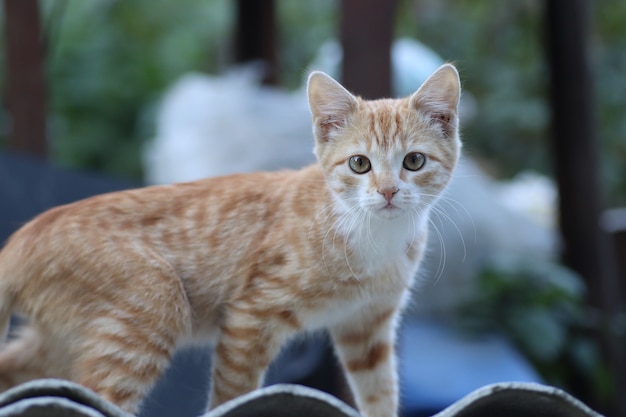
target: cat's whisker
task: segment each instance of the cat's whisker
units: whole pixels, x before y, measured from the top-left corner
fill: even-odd
[[[353,217],[352,214],[355,210],[358,210],[358,206],[359,205],[355,204],[348,208],[347,211],[339,213],[339,214],[335,220],[330,226],[327,231],[324,237],[324,243],[327,239],[327,238],[331,231],[333,232],[333,237],[331,241],[332,245],[332,249],[335,250],[335,241],[340,231],[344,242],[349,238],[349,228],[345,228],[345,224],[347,219],[351,219]],[[342,210],[333,205],[337,212]]]
[[[456,232],[460,239],[463,249],[463,254],[462,261],[464,263],[467,258],[468,253],[466,244],[465,239],[461,230],[454,220],[444,211],[436,207],[431,208],[435,214],[436,213],[440,220],[443,229],[444,225],[441,221],[441,218],[445,218],[454,228]]]
[[[454,209],[456,213],[460,215],[462,213],[458,210],[461,209],[463,212],[463,214],[470,218],[473,216],[471,214],[467,209],[464,204],[457,200],[445,194],[438,195],[434,194],[424,193],[422,191],[422,195],[434,198],[437,198],[439,202],[444,202],[448,205],[453,209]]]
[[[438,264],[435,273],[435,279],[432,285],[436,285],[443,274],[447,258],[445,243],[443,236],[436,224],[433,220],[431,215],[426,217],[428,222],[432,227],[435,231],[437,237],[437,241],[439,245],[439,249],[440,253]],[[416,219],[423,218],[424,214],[421,210],[428,210],[430,205],[420,202],[417,207],[413,207],[413,212],[416,213],[414,217]],[[435,214],[441,223],[438,213]]]
[[[474,237],[473,240],[474,245],[477,241],[477,229],[472,215],[466,207],[462,203],[455,199],[449,197],[445,195],[440,196],[440,201],[446,203],[450,207],[455,210],[457,215],[461,216],[461,211],[459,211],[459,207],[461,209],[464,215],[469,221],[471,224]]]
[[[333,233],[332,238],[330,242],[332,251],[334,252],[336,251],[335,242],[337,238],[337,234],[340,233],[345,247],[345,242],[349,235],[345,232],[347,231],[349,232],[345,226],[346,221],[350,217],[350,213],[353,211],[354,207],[350,207],[346,213],[340,213],[332,224],[328,228],[324,237],[322,245],[325,246],[325,245],[331,232]],[[323,250],[324,254],[326,251],[324,248]]]
[[[368,211],[366,216],[367,220],[367,233],[368,239],[374,250],[376,253],[378,250],[378,246],[372,234],[372,227],[371,223],[372,219],[372,214]]]
[[[445,218],[454,228],[461,241],[463,248],[463,255],[462,262],[466,261],[468,254],[467,246],[465,238],[460,228],[456,222],[447,212],[437,205],[432,206],[432,211],[441,217]],[[459,202],[453,199],[444,197],[441,201],[446,202],[450,207],[456,211],[457,215],[461,215],[457,207],[461,207],[467,215],[467,217],[470,221],[472,225],[474,236],[473,243],[475,244],[477,240],[477,234],[475,224],[471,215],[463,205]],[[444,226],[442,223],[442,229]]]
[[[321,209],[319,210],[314,218],[310,223],[308,234],[309,238],[313,238],[312,233],[317,222],[320,218],[321,216],[326,214],[334,208],[336,203],[331,201],[330,203],[326,205]]]
[[[331,241],[333,250],[335,249],[334,244],[335,239],[337,231],[337,227],[336,226],[337,224],[342,222],[342,217],[338,216],[334,221],[328,228],[325,233],[322,240],[322,256],[325,260],[326,248],[326,243],[328,239],[329,234],[332,232],[335,232]]]
[[[445,242],[443,236],[441,232],[437,226],[431,218],[429,218],[428,221],[433,227],[438,238],[439,245],[440,251],[440,257],[439,262],[435,276],[435,280],[434,281],[433,286],[438,283],[445,270],[445,266],[447,262],[447,254],[445,246]]]
[[[412,235],[408,243],[404,252],[406,256],[410,252],[412,245],[416,238],[417,234],[417,229],[415,220],[411,213],[408,213],[408,215],[410,226],[410,230],[412,231]],[[415,210],[410,210],[413,211]]]
[[[418,226],[418,222],[417,222],[420,217],[420,213],[418,212],[416,208],[414,208],[410,214],[409,212],[410,223],[411,221],[412,230],[413,234],[412,235],[411,242],[415,242],[419,238],[418,234],[420,229]],[[407,246],[407,254],[410,247],[411,246]]]
[[[331,217],[335,214],[335,218],[332,224],[329,225],[322,239],[322,246],[321,255],[326,269],[329,271],[328,264],[326,256],[327,252],[326,246],[330,233],[333,232],[333,237],[331,241],[331,249],[335,251],[335,242],[338,232],[344,228],[345,219],[350,217],[351,207],[346,213],[342,212],[342,209],[338,207],[338,202],[333,201],[327,205],[317,214],[316,218],[320,216],[323,211],[329,212]],[[315,222],[312,222],[312,227]]]
[[[352,236],[352,232],[354,228],[363,213],[358,205],[354,205],[349,212],[356,212],[358,216],[350,215],[350,222],[347,229],[346,238],[344,238],[344,246],[343,250],[346,263],[353,277],[354,277],[358,282],[359,278],[352,268],[348,254],[348,247],[349,241]],[[360,240],[360,234],[363,230],[358,229],[359,235],[355,238]]]

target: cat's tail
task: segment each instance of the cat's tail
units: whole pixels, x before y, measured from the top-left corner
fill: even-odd
[[[18,376],[22,373],[20,368],[23,368],[24,360],[32,360],[31,354],[33,349],[39,349],[40,343],[31,337],[22,337],[9,341],[7,339],[14,303],[12,293],[9,289],[10,276],[8,275],[12,269],[11,263],[9,258],[4,252],[0,252],[0,392],[25,381],[25,379]]]
[[[0,392],[26,381],[36,378],[39,371],[32,368],[37,361],[33,360],[41,348],[43,340],[35,328],[29,325],[23,326],[8,339],[9,328],[14,307],[13,275],[20,269],[16,268],[18,259],[5,249],[0,252],[0,382]]]
[[[12,310],[12,303],[10,300],[6,300],[3,294],[0,294],[0,345],[4,344],[7,338]]]
[[[0,393],[19,384],[46,376],[46,370],[45,366],[49,365],[47,356],[43,348],[44,340],[43,334],[35,327],[26,325],[19,328],[9,342],[4,344],[0,350]]]
[[[12,292],[8,289],[11,267],[10,257],[7,255],[6,250],[1,250],[0,253],[0,345],[3,345],[8,333],[11,315],[13,310],[13,298],[11,294]]]
[[[13,308],[13,301],[11,297],[8,292],[3,291],[2,280],[2,267],[0,264],[0,345],[4,344],[7,337],[12,312]]]

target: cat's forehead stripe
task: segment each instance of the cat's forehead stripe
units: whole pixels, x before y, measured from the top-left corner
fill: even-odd
[[[372,139],[379,148],[385,151],[389,150],[393,144],[399,141],[404,142],[404,137],[397,137],[404,127],[404,117],[392,100],[380,100],[372,103],[368,108],[367,117],[369,120],[369,130],[373,136]]]

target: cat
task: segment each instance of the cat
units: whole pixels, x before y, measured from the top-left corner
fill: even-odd
[[[363,100],[321,71],[310,73],[307,87],[318,163],[299,170],[240,174],[104,194],[48,210],[14,232],[0,253],[0,319],[5,335],[11,313],[22,315],[27,321],[0,351],[0,389],[35,378],[54,377],[76,381],[132,414],[168,364],[176,349],[191,344],[210,343],[214,344],[209,409],[261,386],[265,370],[287,339],[302,331],[328,330],[360,411],[367,417],[397,415],[399,392],[394,349],[395,333],[426,246],[430,210],[450,180],[462,149],[458,131],[459,75],[454,66],[446,63],[431,75],[414,94],[403,99]]]

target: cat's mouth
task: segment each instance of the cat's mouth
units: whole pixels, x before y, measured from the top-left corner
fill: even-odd
[[[397,217],[403,213],[403,209],[396,205],[390,202],[378,207],[377,213],[379,216],[388,219]]]

